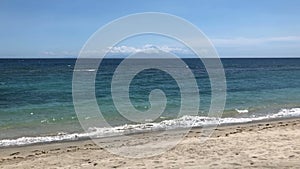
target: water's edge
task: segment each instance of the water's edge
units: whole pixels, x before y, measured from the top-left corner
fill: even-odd
[[[247,118],[218,118],[195,116],[184,116],[180,118],[176,119],[169,120],[165,120],[158,123],[147,123],[130,125],[126,125],[108,128],[90,128],[89,132],[83,133],[62,133],[58,135],[53,136],[33,137],[22,137],[15,139],[6,139],[0,140],[0,147],[5,147],[24,146],[36,144],[40,144],[60,142],[73,141],[85,140],[91,138],[101,138],[118,136],[122,135],[142,133],[159,131],[168,130],[175,130],[185,128],[203,127],[220,126],[227,126],[241,124],[256,123],[260,122],[282,120],[292,118],[300,118],[300,108],[292,108],[290,109],[283,109],[275,114],[257,117]]]

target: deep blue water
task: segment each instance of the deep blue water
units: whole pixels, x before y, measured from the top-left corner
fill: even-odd
[[[0,59],[0,139],[9,138],[17,138],[23,136],[50,135],[55,135],[59,132],[78,132],[82,131],[75,114],[72,99],[72,78],[75,61],[75,59]],[[222,117],[250,117],[275,114],[284,108],[295,108],[300,107],[300,59],[221,59],[225,69],[227,88],[227,98],[225,110]],[[155,69],[149,69],[141,72],[134,78],[131,84],[129,94],[133,105],[139,110],[144,111],[149,108],[148,96],[151,90],[159,88],[163,90],[168,99],[167,106],[162,116],[166,119],[171,119],[175,118],[180,108],[180,93],[178,85],[170,75],[162,71]],[[125,124],[130,122],[118,114],[111,97],[110,87],[113,74],[121,59],[106,59],[102,63],[97,73],[96,84],[96,94],[101,110],[110,124],[115,126]],[[200,60],[196,59],[184,59],[184,60],[196,77],[200,92],[201,104],[199,112],[199,116],[205,116],[210,105],[211,88],[207,73]],[[250,112],[241,114],[236,109],[247,110]],[[159,121],[162,119],[158,119],[154,121]]]

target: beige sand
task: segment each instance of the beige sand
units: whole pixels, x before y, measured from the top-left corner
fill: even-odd
[[[161,155],[149,158],[139,159],[126,158],[111,154],[104,149],[97,146],[90,141],[82,141],[29,146],[25,147],[11,148],[0,149],[0,168],[97,168],[281,168],[300,168],[300,119],[292,119],[278,121],[220,127],[213,134],[205,143],[200,143],[198,139],[201,129],[193,129],[183,141],[174,148]],[[150,133],[139,135],[146,140],[152,137]],[[142,143],[130,139],[130,143],[135,142],[137,146],[142,146]],[[163,136],[155,139],[164,139],[164,137],[173,137],[171,136]]]

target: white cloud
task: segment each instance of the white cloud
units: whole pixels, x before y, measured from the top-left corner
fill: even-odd
[[[44,51],[43,53],[42,51],[42,55],[51,56],[56,56],[56,53],[51,51]]]
[[[220,38],[212,39],[213,44],[218,47],[234,47],[245,46],[258,45],[270,43],[274,42],[287,43],[287,42],[300,43],[300,36],[287,36],[285,37],[273,37],[255,38],[246,38],[242,37],[236,38]]]
[[[300,44],[300,36],[284,36],[280,37],[273,37],[251,38],[240,37],[234,38],[215,38],[211,39],[213,45],[217,47],[218,51],[221,55],[273,55],[299,55],[298,47]],[[125,45],[119,46],[109,47],[101,51],[99,50],[89,50],[81,54],[86,57],[98,57],[107,53],[116,56],[133,54],[134,53],[143,53],[150,54],[159,53],[159,51],[163,51],[168,53],[172,53],[180,55],[188,55],[193,54],[191,50],[184,46],[179,46],[158,45],[146,44],[146,45],[139,47]],[[79,52],[61,51],[45,51],[40,54],[47,57],[61,57],[78,56]],[[207,41],[203,41],[196,39],[191,39],[192,43],[192,47],[205,54],[205,47],[208,47]]]
[[[67,57],[72,56],[77,56],[78,54],[77,52],[65,51],[45,51],[41,52],[42,57],[43,56],[50,57],[64,57],[69,56]]]
[[[109,47],[106,52],[113,54],[127,54],[140,52],[147,53],[157,53],[160,51],[175,53],[180,54],[187,54],[191,52],[187,49],[182,47],[172,47],[164,45],[165,46],[159,46],[148,44],[142,47],[138,47],[126,46],[125,45],[121,46]]]
[[[183,47],[173,47],[165,45],[160,46],[149,44],[147,44],[141,47],[137,47],[124,45],[120,46],[108,47],[107,49],[103,50],[87,50],[83,51],[80,53],[82,57],[99,57],[104,55],[107,54],[111,56],[120,56],[124,55],[128,56],[128,55],[136,53],[153,54],[161,54],[161,51],[169,53],[178,54],[178,55],[191,54],[192,52],[188,48],[181,46]]]

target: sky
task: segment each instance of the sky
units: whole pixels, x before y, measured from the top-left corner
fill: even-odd
[[[90,36],[101,27],[110,22],[120,17],[131,14],[145,12],[160,12],[167,13],[178,16],[185,19],[195,25],[206,34],[213,43],[221,57],[300,57],[300,0],[253,0],[249,1],[237,0],[155,0],[148,1],[134,0],[127,1],[123,0],[28,0],[0,0],[0,58],[20,58],[37,57],[41,58],[58,57],[76,57],[83,46]],[[128,49],[137,50],[142,50],[151,47],[152,43],[137,41],[132,40],[132,43],[123,43],[122,48],[114,48],[116,52],[122,53]],[[172,50],[178,50],[178,46],[171,45],[165,40],[157,38],[155,44],[158,48]]]

